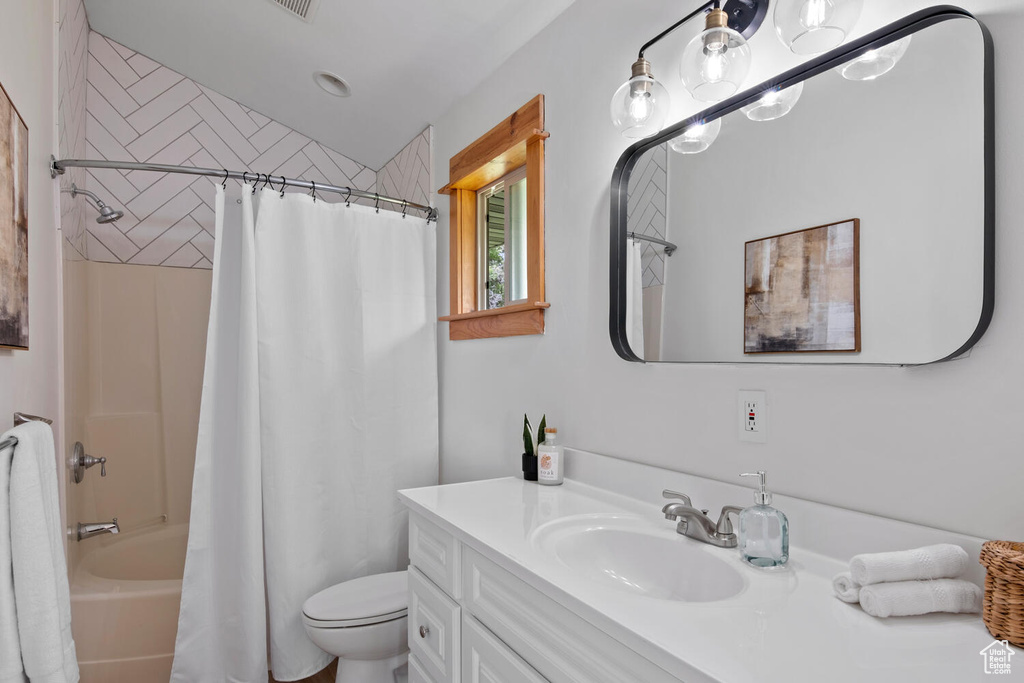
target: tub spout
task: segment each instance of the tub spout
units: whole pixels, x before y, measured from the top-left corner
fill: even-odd
[[[113,518],[112,522],[106,523],[79,523],[77,529],[77,538],[79,541],[93,536],[105,534],[115,534],[119,533],[119,526],[116,518]]]

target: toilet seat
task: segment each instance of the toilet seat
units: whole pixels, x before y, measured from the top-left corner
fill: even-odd
[[[381,623],[405,617],[408,610],[408,585],[407,570],[362,577],[331,586],[310,597],[303,605],[303,622],[309,626],[316,628],[346,628]]]

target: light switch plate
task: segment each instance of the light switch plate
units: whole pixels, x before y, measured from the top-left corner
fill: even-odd
[[[766,391],[742,390],[739,393],[738,405],[739,427],[738,435],[740,441],[760,443],[767,443],[768,415],[766,396]]]

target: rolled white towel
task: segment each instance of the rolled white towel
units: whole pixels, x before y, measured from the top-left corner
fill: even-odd
[[[940,544],[911,550],[857,555],[850,562],[850,572],[854,581],[864,587],[876,583],[948,578],[956,578],[966,570],[969,560],[967,553],[958,546],[950,544]]]
[[[852,579],[850,572],[843,572],[834,576],[833,583],[833,587],[836,597],[845,602],[853,604],[859,602],[860,596],[861,586]]]
[[[876,617],[909,616],[938,612],[961,613],[980,613],[982,608],[983,590],[969,581],[949,579],[881,583],[863,586],[860,591],[860,605],[865,612]]]

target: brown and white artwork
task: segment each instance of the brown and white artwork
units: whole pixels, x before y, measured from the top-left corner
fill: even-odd
[[[861,350],[859,310],[859,218],[747,242],[745,246],[745,298],[744,353],[828,352],[857,352]]]
[[[0,84],[0,347],[27,349],[29,344],[28,299],[28,218],[27,214],[28,190],[27,186],[28,166],[28,128],[6,93]]]

